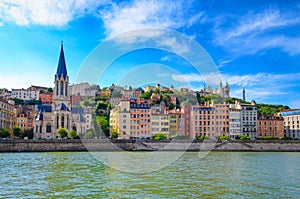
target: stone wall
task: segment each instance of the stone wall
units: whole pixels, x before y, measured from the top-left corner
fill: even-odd
[[[192,142],[188,140],[159,141],[149,140],[7,140],[0,142],[0,152],[40,152],[63,151],[118,151],[122,150],[133,151],[155,151],[159,150],[166,151],[186,151],[184,150],[193,151],[211,151],[209,150],[218,151],[295,151],[300,152],[300,141],[221,141],[217,142],[207,141],[204,142],[200,141],[196,141]]]

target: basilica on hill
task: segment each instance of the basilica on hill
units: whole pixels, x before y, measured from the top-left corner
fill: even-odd
[[[64,53],[63,44],[61,44],[60,54],[56,73],[54,77],[54,86],[53,93],[54,95],[52,104],[45,104],[37,106],[37,115],[35,119],[34,132],[34,137],[37,139],[54,139],[58,138],[57,132],[60,127],[64,127],[67,131],[76,130],[77,134],[79,135],[86,132],[87,130],[92,128],[92,114],[89,113],[84,109],[80,107],[72,107],[70,99],[69,86],[69,77],[67,73],[67,70]]]

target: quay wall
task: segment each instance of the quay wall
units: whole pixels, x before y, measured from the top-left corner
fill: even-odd
[[[166,151],[217,151],[265,151],[300,152],[300,141],[293,141],[295,140],[287,141],[281,140],[263,141],[259,140],[255,141],[220,141],[216,142],[210,141],[201,141],[179,140],[165,140],[161,141],[147,140],[0,140],[0,152],[44,152],[67,151],[119,151],[123,150],[130,151],[159,151],[157,150]]]

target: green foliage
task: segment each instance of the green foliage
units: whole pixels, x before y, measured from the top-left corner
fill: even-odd
[[[148,92],[145,92],[140,95],[141,100],[142,99],[149,100],[152,94],[152,91]]]
[[[256,138],[258,140],[278,140],[279,138],[278,137],[268,136],[262,136],[264,137]]]
[[[205,140],[203,139],[208,140],[210,139],[209,136],[197,136],[196,139],[199,140]]]
[[[22,132],[22,131],[21,127],[17,126],[16,126],[14,127],[13,128],[13,135],[16,137],[20,137]]]
[[[118,138],[118,133],[116,129],[113,129],[111,133],[111,137],[114,138]]]
[[[98,124],[100,125],[102,130],[107,137],[109,134],[109,121],[108,117],[104,116],[96,116],[96,118],[97,124]]]
[[[22,139],[23,138],[27,137],[29,139],[33,139],[33,129],[29,129],[31,130],[24,130],[24,131],[21,135]]]
[[[47,88],[46,92],[49,93],[53,93],[53,89],[50,87],[48,88]]]
[[[89,100],[83,100],[81,103],[81,105],[85,107],[85,108],[90,107],[94,107],[95,106],[95,102],[93,102]]]
[[[0,137],[2,138],[6,138],[10,136],[10,133],[8,129],[4,129],[0,128]]]
[[[91,138],[95,137],[94,131],[91,129],[90,129],[86,131],[83,136],[85,139],[93,139]]]
[[[155,140],[163,140],[167,139],[167,136],[165,134],[159,133],[157,134],[152,138]]]
[[[293,140],[293,138],[291,137],[285,137],[281,138],[281,140]]]
[[[230,140],[229,136],[221,136],[220,135],[219,140]]]
[[[257,106],[258,113],[265,114],[269,115],[277,113],[283,110],[288,110],[291,108],[288,106],[280,105],[264,104],[256,104],[256,108]]]
[[[248,136],[243,135],[242,137],[241,135],[239,140],[250,140],[250,137]]]
[[[77,137],[77,133],[74,129],[69,132],[69,137],[73,139],[76,137]]]
[[[97,107],[97,111],[99,109],[106,110],[110,110],[111,108],[111,104],[106,102],[100,101],[99,103],[98,101]]]
[[[61,127],[60,127],[58,131],[58,136],[62,138],[64,138],[68,136],[68,132],[65,128]]]

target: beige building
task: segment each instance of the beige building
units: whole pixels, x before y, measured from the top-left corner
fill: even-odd
[[[166,135],[169,139],[169,118],[167,114],[153,113],[151,117],[152,123],[152,135],[154,136],[159,133]]]
[[[256,105],[254,101],[253,100],[251,104],[241,104],[241,135],[248,136],[252,139],[255,139],[257,136],[257,109],[255,105]]]
[[[14,108],[14,103],[13,101],[9,101],[1,99],[0,100],[0,128],[5,128],[11,130],[13,128],[15,119]]]
[[[282,116],[284,120],[284,136],[286,137],[290,137],[295,139],[299,139],[300,137],[300,111],[299,109],[295,109],[297,110],[294,110],[282,112],[278,113]]]
[[[95,85],[91,86],[89,83],[85,82],[85,83],[74,84],[69,86],[69,90],[70,96],[72,96],[80,94],[80,96],[89,97],[94,97],[98,94],[99,90],[99,87]]]

